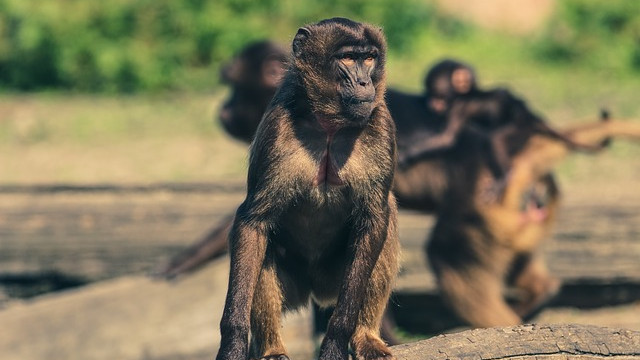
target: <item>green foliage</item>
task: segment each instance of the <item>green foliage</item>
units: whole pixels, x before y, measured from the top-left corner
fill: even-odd
[[[465,47],[481,61],[493,62],[502,58],[502,45],[507,38],[478,29],[437,11],[432,2],[421,0],[310,0],[302,2],[295,0],[187,0],[183,1],[163,0],[61,0],[44,2],[36,0],[0,0],[0,89],[29,91],[47,89],[61,89],[82,92],[129,93],[173,89],[203,90],[217,85],[217,69],[250,40],[270,38],[287,44],[299,26],[333,16],[347,17],[376,24],[383,28],[388,39],[390,58],[420,56],[436,49],[434,44],[447,51]],[[580,64],[640,71],[640,2],[623,0],[598,1],[586,0],[566,0],[558,3],[558,10],[547,29],[531,47],[537,61],[556,64]],[[487,38],[500,44],[491,48],[498,52],[485,54]]]
[[[534,46],[534,52],[541,60],[556,63],[564,63],[581,64],[603,68],[616,68],[640,70],[640,2],[624,0],[595,1],[589,0],[565,0],[558,3],[559,9],[549,23],[546,29]]]
[[[287,43],[297,27],[332,16],[343,16],[380,25],[386,31],[391,52],[407,51],[413,48],[417,35],[432,29],[443,37],[457,37],[466,28],[462,23],[438,14],[432,6],[420,0],[315,0],[303,2],[294,1],[206,0],[173,1],[169,0],[115,0],[111,1],[63,0],[44,3],[37,0],[0,0],[0,88],[21,90],[64,89],[86,92],[102,92],[125,93],[181,87],[196,88],[202,84],[209,86],[216,81],[215,77],[199,83],[195,79],[203,73],[202,69],[210,69],[213,74],[221,63],[251,40],[270,37]]]
[[[261,12],[276,6],[277,2],[262,2],[254,6],[252,2],[191,0],[183,2],[167,0],[118,0],[105,2],[78,0],[63,0],[45,3],[35,0],[0,0],[0,88],[27,90],[57,88],[85,91],[128,92],[171,88],[176,86],[179,77],[192,70],[209,67],[230,55],[241,44],[252,38],[267,35],[263,29],[268,28],[268,20]]]

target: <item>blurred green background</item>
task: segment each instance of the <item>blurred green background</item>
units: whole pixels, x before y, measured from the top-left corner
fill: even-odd
[[[633,117],[638,113],[640,88],[640,2],[624,0],[596,1],[584,0],[506,1],[492,0],[483,2],[407,0],[296,1],[200,0],[116,0],[108,1],[62,0],[45,2],[36,0],[0,0],[0,158],[2,183],[138,181],[211,181],[244,178],[246,147],[227,139],[212,119],[227,90],[219,84],[218,74],[220,66],[251,40],[270,38],[288,46],[297,27],[329,17],[342,16],[381,25],[389,42],[388,79],[390,86],[409,91],[421,91],[422,78],[430,65],[442,57],[456,57],[475,65],[482,86],[507,86],[528,101],[531,107],[557,125],[579,122],[581,118],[595,118],[601,105],[610,108],[614,116]],[[612,151],[624,162],[638,157],[637,145],[616,145]],[[579,177],[579,168],[593,160],[577,158],[563,167],[562,173]]]
[[[63,0],[52,2],[33,0],[0,0],[0,86],[6,90],[24,90],[61,89],[82,92],[132,92],[168,90],[206,90],[216,83],[216,71],[220,64],[250,40],[269,38],[288,43],[297,26],[327,17],[341,16],[374,23],[383,27],[388,38],[391,54],[398,61],[418,62],[421,70],[425,60],[444,53],[473,58],[475,64],[500,67],[517,60],[540,66],[553,66],[566,70],[575,68],[595,70],[615,75],[637,76],[640,72],[640,2],[617,0],[602,2],[583,0],[564,0],[558,2],[553,15],[533,34],[515,37],[486,31],[438,8],[434,2],[411,0],[294,1],[200,0],[175,1],[169,0],[119,0],[105,1]],[[521,11],[540,11],[545,9],[527,9],[525,4]],[[506,11],[495,7],[495,12]]]

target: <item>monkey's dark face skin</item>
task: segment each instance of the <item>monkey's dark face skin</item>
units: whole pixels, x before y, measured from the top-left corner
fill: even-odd
[[[430,69],[425,78],[424,82],[427,98],[427,107],[439,114],[443,114],[448,111],[454,98],[460,96],[468,94],[477,90],[475,71],[470,65],[451,59],[446,59],[437,63]]]
[[[343,105],[343,110],[349,117],[357,119],[367,119],[372,113],[375,103],[375,97],[376,91],[371,78],[371,74],[375,68],[378,55],[378,49],[372,46],[343,46],[336,54],[332,60],[337,74],[337,88],[338,94]]]
[[[385,61],[386,45],[383,35],[379,29],[357,23],[347,19],[335,18],[306,27],[300,28],[293,41],[293,72],[305,75],[298,80],[313,105],[312,112],[319,117],[330,120],[336,128],[345,127],[364,127],[377,107],[384,99],[385,83],[384,65]]]

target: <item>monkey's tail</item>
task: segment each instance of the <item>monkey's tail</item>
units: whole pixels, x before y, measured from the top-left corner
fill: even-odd
[[[215,227],[206,234],[202,239],[171,258],[167,263],[161,265],[158,270],[151,273],[153,277],[169,280],[195,271],[204,265],[226,254],[228,250],[228,236],[233,223],[234,215],[228,215]]]

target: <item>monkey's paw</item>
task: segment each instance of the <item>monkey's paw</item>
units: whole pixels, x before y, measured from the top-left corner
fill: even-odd
[[[368,341],[363,341],[358,344],[354,344],[356,354],[355,358],[358,360],[395,360],[395,357],[391,353],[388,347],[381,341],[369,337]]]

